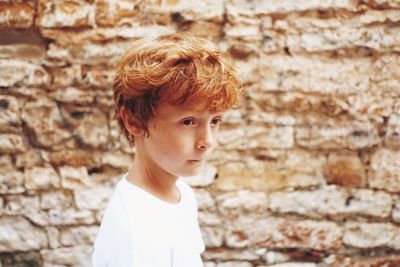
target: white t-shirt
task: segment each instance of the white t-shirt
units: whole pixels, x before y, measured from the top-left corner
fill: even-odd
[[[94,267],[203,267],[200,255],[205,250],[197,218],[197,204],[193,190],[181,179],[177,180],[176,185],[180,192],[181,197],[179,203],[173,204],[161,200],[142,189],[128,182],[125,175],[118,183],[106,209],[93,249],[92,260]]]

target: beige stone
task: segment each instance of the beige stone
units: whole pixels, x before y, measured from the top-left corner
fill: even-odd
[[[23,60],[12,59],[0,59],[0,74],[1,72],[0,81],[0,86],[5,87],[10,87],[24,80],[33,69],[34,65]]]
[[[95,241],[99,228],[98,226],[80,226],[76,227],[71,227],[62,229],[60,233],[60,241],[63,246],[73,246],[80,245],[93,244]]]
[[[366,187],[367,184],[365,168],[361,160],[357,155],[353,154],[342,155],[334,154],[330,154],[326,165],[324,169],[324,176],[328,184],[334,184],[343,186],[356,187]]]
[[[377,127],[370,123],[358,122],[352,122],[351,126],[341,125],[337,125],[336,127],[328,126],[311,125],[306,127],[300,127],[295,130],[295,137],[296,143],[303,147],[311,149],[344,149],[346,148],[355,150],[358,149],[364,149],[372,147],[380,143]]]
[[[214,1],[208,0],[204,1],[186,0],[180,0],[176,1],[162,1],[154,4],[149,7],[149,12],[157,14],[162,13],[172,14],[176,16],[176,20],[179,22],[181,20],[186,21],[209,20],[215,22],[222,22],[223,18],[224,10],[224,3],[220,1]]]
[[[0,251],[5,252],[22,251],[39,250],[47,246],[47,238],[45,232],[40,228],[35,226],[26,219],[22,217],[18,216],[2,216],[0,219]]]
[[[229,262],[219,263],[215,266],[217,267],[252,267],[253,265],[249,262],[243,262],[227,261]]]
[[[104,188],[83,189],[74,191],[74,197],[76,205],[80,210],[100,210],[105,209],[108,202],[113,192],[113,188],[107,187],[102,187]]]
[[[24,168],[38,166],[44,165],[47,161],[46,156],[46,151],[41,150],[37,149],[29,149],[23,153],[17,154],[15,157],[15,166],[18,168]]]
[[[392,199],[390,195],[386,193],[363,189],[348,189],[332,186],[327,187],[312,191],[286,192],[275,192],[270,194],[269,199],[269,207],[273,212],[284,213],[293,213],[309,217],[320,218],[327,216],[335,218],[358,216],[369,216],[381,218],[389,218],[392,207]]]
[[[373,188],[380,189],[384,189],[391,192],[400,192],[400,167],[399,163],[400,153],[396,151],[392,151],[387,149],[382,148],[373,153],[371,159],[371,165],[372,171],[369,176],[368,181],[369,186]]]
[[[247,239],[250,245],[265,246],[272,248],[309,248],[322,250],[331,249],[339,249],[342,245],[342,238],[343,232],[341,228],[334,223],[330,222],[323,222],[308,220],[295,220],[269,217],[263,218],[256,218],[248,216],[246,217],[242,217],[235,221],[233,227],[230,228],[230,232],[234,232],[236,235],[240,233],[243,240]]]
[[[9,132],[16,133],[21,130],[22,122],[21,122],[19,106],[17,99],[13,96],[2,95],[1,97],[0,95],[0,130],[3,132]]]
[[[84,83],[89,86],[103,89],[111,91],[110,88],[112,88],[112,84],[115,73],[115,69],[108,69],[92,67],[94,68],[84,69],[84,74],[85,78],[83,80]]]
[[[214,181],[217,173],[217,168],[214,166],[208,163],[204,163],[198,175],[192,176],[182,177],[183,180],[191,186],[204,187],[211,185]]]
[[[203,258],[203,259],[210,260],[214,260],[219,262],[226,261],[256,261],[260,259],[259,255],[252,250],[238,249],[231,249],[224,247],[221,248],[212,250],[207,250],[202,254]]]
[[[91,42],[96,43],[114,40],[117,39],[134,39],[142,37],[149,36],[172,33],[177,31],[172,26],[154,25],[141,25],[115,27],[75,29],[68,30],[64,29],[41,29],[41,32],[44,37],[54,40],[59,45],[67,46],[68,45],[76,45],[80,46],[84,43],[89,45]],[[71,55],[62,50],[58,50],[59,46],[54,46],[53,57]],[[72,49],[78,49],[78,47],[71,46]],[[101,66],[102,69],[105,66]]]
[[[63,209],[59,207],[55,208],[57,209],[53,209],[49,210],[49,214],[50,222],[53,225],[62,225],[81,224],[85,225],[90,224],[92,224],[96,221],[92,212],[87,210],[79,210],[72,208],[67,209]]]
[[[24,175],[22,172],[14,170],[5,170],[0,173],[0,193],[4,194],[17,193],[21,193],[25,191],[24,183],[25,179]]]
[[[398,202],[393,206],[392,219],[393,221],[397,223],[400,222],[400,202]]]
[[[78,89],[74,87],[68,87],[61,90],[54,91],[51,96],[53,96],[57,101],[65,103],[72,103],[76,104],[87,105],[91,104],[94,100],[94,95],[92,91],[85,91]]]
[[[28,28],[32,26],[34,18],[35,10],[35,2],[31,0],[27,1],[22,2],[24,3],[12,2],[10,1],[9,3],[5,2],[0,3],[0,26],[10,28]]]
[[[28,137],[34,142],[42,146],[50,147],[58,143],[62,142],[71,137],[71,132],[63,128],[63,120],[61,116],[58,108],[55,102],[50,99],[43,97],[41,97],[36,100],[27,102],[24,106],[23,105],[21,118],[29,129],[34,133]]]
[[[53,249],[57,248],[61,246],[60,241],[60,234],[59,230],[55,227],[48,227],[46,228],[47,232],[48,243],[50,248]]]
[[[120,151],[111,151],[113,152],[101,153],[100,153],[95,156],[99,156],[98,162],[99,161],[103,165],[108,165],[117,168],[124,169],[129,169],[132,165],[134,157],[131,155],[124,153]]]
[[[97,148],[100,147],[104,147],[108,143],[109,133],[107,117],[98,109],[92,109],[90,113],[82,119],[82,123],[78,127],[76,130],[77,137],[79,138],[79,141],[86,145]]]
[[[66,66],[49,69],[52,76],[52,84],[51,88],[54,89],[58,89],[62,87],[64,87],[73,86],[82,81],[82,70],[81,65],[77,64],[73,64],[70,66]]]
[[[400,147],[400,115],[392,114],[393,115],[390,115],[386,128],[387,126],[384,142],[386,147],[390,148],[399,149]]]
[[[21,83],[21,85],[26,86],[34,86],[39,87],[46,88],[50,85],[51,79],[50,75],[49,74],[46,69],[41,66],[37,65],[32,68],[28,74],[27,78]]]
[[[73,202],[72,195],[67,192],[63,191],[53,191],[49,192],[45,192],[41,194],[40,203],[40,208],[45,210],[61,208],[62,209],[66,209],[71,207]]]
[[[305,56],[301,55],[292,56],[274,55],[266,55],[259,58],[262,78],[259,82],[259,86],[265,90],[272,91],[281,91],[300,90],[304,92],[328,94],[339,93],[337,94],[358,93],[368,90],[369,82],[371,60],[367,58],[343,59],[339,61],[332,58],[314,55],[309,55]],[[355,75],[354,69],[357,69],[357,75]]]
[[[61,183],[63,188],[70,189],[80,189],[89,188],[92,184],[88,174],[87,168],[83,167],[63,166],[59,167],[59,171],[61,178]]]
[[[95,19],[96,25],[102,27],[107,26],[130,25],[134,25],[139,24],[140,18],[140,14],[135,2],[126,0],[122,1],[99,0],[95,2]]]
[[[213,198],[209,191],[202,189],[196,189],[194,190],[197,204],[199,210],[213,210],[215,211],[216,206]]]
[[[231,0],[227,2],[227,8],[228,12],[233,13],[241,14],[251,16],[262,14],[279,13],[285,13],[297,11],[302,11],[310,9],[321,9],[334,8],[339,9],[341,8],[351,10],[356,10],[356,4],[351,1],[340,1],[342,0],[324,1],[316,0],[308,1],[305,3],[301,1],[279,2],[278,3],[272,0],[259,0],[250,2],[243,0]]]
[[[59,188],[60,186],[60,178],[57,172],[51,167],[39,167],[38,166],[34,167],[25,169],[24,176],[25,174],[25,187],[28,189],[37,190],[44,189],[48,189]]]
[[[52,151],[49,155],[49,160],[53,163],[57,165],[68,165],[76,167],[90,167],[97,166],[100,164],[99,163],[95,161],[95,159],[94,155],[90,151],[79,149],[70,149],[66,151]]]
[[[40,0],[38,7],[38,15],[36,19],[36,25],[47,28],[68,27],[83,27],[93,25],[93,20],[92,18],[95,10],[93,5],[84,1],[76,0],[60,0],[54,1]]]
[[[2,44],[0,47],[0,59],[8,59],[10,60],[15,59],[19,59],[25,61],[31,62],[32,63],[41,64],[41,63],[45,57],[46,53],[46,48],[44,44],[36,44],[15,43],[11,44]],[[22,32],[22,36],[26,34],[25,32]]]
[[[100,64],[115,65],[116,58],[123,54],[123,53],[129,46],[130,42],[124,41],[120,41],[118,42],[111,42],[103,44],[89,43],[85,44],[68,45],[68,46],[51,43],[47,52],[48,57],[56,61],[68,62],[74,64],[84,64],[93,65]]]
[[[0,134],[0,153],[10,153],[14,154],[15,153],[19,153],[23,152],[27,150],[27,143],[24,138],[23,136],[16,134]]]
[[[44,264],[47,264],[47,266],[69,266],[82,267],[86,267],[91,265],[91,245],[77,245],[79,246],[66,247],[62,247],[55,249],[50,250],[46,249],[41,250],[40,252],[43,258]]]
[[[323,181],[322,178],[313,174],[306,174],[290,170],[282,170],[270,163],[256,160],[243,159],[241,162],[229,162],[218,167],[218,178],[215,184],[217,189],[226,191],[230,191],[242,189],[250,189],[256,191],[270,191],[281,190],[287,188],[307,188],[320,185]]]
[[[224,232],[222,228],[216,227],[202,227],[201,230],[204,243],[207,248],[212,248],[219,247],[223,244],[224,236]]]
[[[238,190],[240,191],[220,194],[216,197],[217,205],[219,212],[224,215],[228,215],[239,216],[244,213],[261,214],[265,214],[267,210],[268,206],[268,198],[266,193],[262,192],[255,192],[242,190]]]
[[[349,222],[345,224],[343,240],[344,244],[355,247],[360,248],[389,247],[387,248],[399,249],[400,245],[400,241],[399,234],[400,228],[394,224],[384,223],[369,223]]]
[[[213,212],[209,212],[200,210],[198,213],[198,220],[200,225],[203,226],[219,226],[223,224],[222,218]]]
[[[39,196],[29,196],[15,195],[11,195],[6,198],[7,201],[4,209],[8,214],[13,215],[17,215],[26,212],[30,210],[36,211],[39,210]]]

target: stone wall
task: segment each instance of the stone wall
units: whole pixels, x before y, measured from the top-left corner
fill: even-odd
[[[127,1],[95,0],[1,0],[0,7],[0,266],[89,266],[88,258],[104,208],[115,184],[129,167],[135,152],[120,136],[116,122],[111,120],[113,114],[111,85],[116,59],[134,38],[152,34],[186,31],[213,39],[234,61],[246,90],[238,108],[227,113],[218,148],[202,177],[187,178],[197,193],[200,221],[207,249],[203,256],[207,267],[316,266],[400,266],[400,2],[396,0],[283,0],[227,0],[223,1],[167,0]]]

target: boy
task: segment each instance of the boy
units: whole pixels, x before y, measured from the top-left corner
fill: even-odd
[[[235,104],[240,90],[238,79],[231,66],[224,61],[215,46],[205,39],[179,34],[163,35],[135,41],[132,46],[122,57],[117,69],[113,85],[116,118],[121,129],[131,144],[136,146],[136,152],[132,167],[117,185],[105,212],[93,250],[93,267],[194,267],[203,266],[200,255],[205,250],[197,219],[197,206],[193,190],[179,177],[196,175],[214,147],[223,111],[227,110]]]

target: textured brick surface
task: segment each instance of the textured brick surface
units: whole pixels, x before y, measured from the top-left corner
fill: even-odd
[[[291,1],[253,0],[201,1],[187,0],[145,1],[77,0],[7,0],[0,3],[0,266],[88,266],[91,245],[104,212],[104,207],[116,183],[131,166],[135,151],[120,134],[114,116],[111,86],[117,59],[134,39],[149,35],[178,32],[186,32],[212,39],[232,61],[245,89],[237,108],[224,114],[219,144],[201,175],[184,178],[195,190],[200,210],[199,219],[207,249],[203,256],[206,267],[319,266],[399,266],[400,174],[400,5],[399,1],[383,0],[370,1],[330,0]]]

